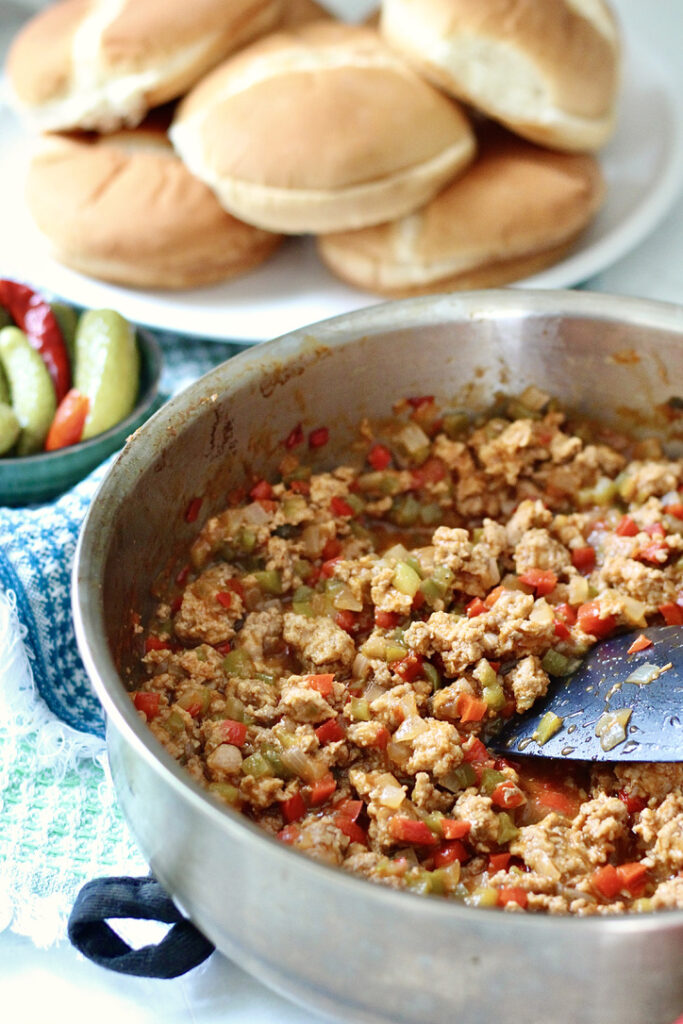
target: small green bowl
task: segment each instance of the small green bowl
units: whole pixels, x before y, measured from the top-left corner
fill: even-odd
[[[128,436],[158,409],[164,402],[158,391],[162,367],[162,353],[157,340],[149,333],[138,328],[136,333],[140,355],[140,383],[137,403],[130,415],[110,429],[90,439],[56,451],[39,453],[29,456],[0,458],[0,505],[16,507],[52,500],[85,477],[108,456],[123,446]]]

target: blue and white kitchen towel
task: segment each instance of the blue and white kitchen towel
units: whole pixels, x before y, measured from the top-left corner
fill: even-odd
[[[71,618],[70,579],[78,532],[92,498],[110,460],[53,503],[22,509],[0,508],[0,932],[7,927],[32,939],[37,945],[46,946],[65,938],[66,921],[77,892],[87,880],[104,874],[145,874],[147,869],[119,812],[107,772],[103,714],[78,654]],[[165,364],[160,390],[171,395],[240,350],[240,346],[160,335]]]

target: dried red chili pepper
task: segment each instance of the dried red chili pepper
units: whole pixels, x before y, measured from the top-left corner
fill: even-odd
[[[11,316],[19,328],[24,331],[32,347],[40,353],[52,380],[58,404],[69,390],[71,382],[71,373],[67,349],[56,318],[48,302],[33,290],[22,284],[6,279],[0,279],[0,303]]]

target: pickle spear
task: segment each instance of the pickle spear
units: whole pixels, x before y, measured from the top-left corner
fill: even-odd
[[[45,364],[39,353],[32,347],[23,331],[13,326],[7,326],[0,330],[0,357],[9,385],[12,407],[21,428],[17,444],[17,455],[22,456],[32,454],[41,450],[57,407],[55,389]]]
[[[91,401],[82,436],[83,441],[107,430],[128,416],[135,406],[139,384],[139,355],[134,327],[114,310],[92,310],[84,312],[79,320],[75,340],[75,359],[74,388]]]

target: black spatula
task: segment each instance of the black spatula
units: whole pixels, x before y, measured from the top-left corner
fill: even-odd
[[[525,714],[509,720],[497,734],[487,737],[487,745],[497,753],[589,761],[683,761],[683,626],[661,626],[618,636],[602,642],[592,648],[572,675],[552,682],[546,697]],[[641,634],[653,643],[636,653],[628,654],[629,649]]]

